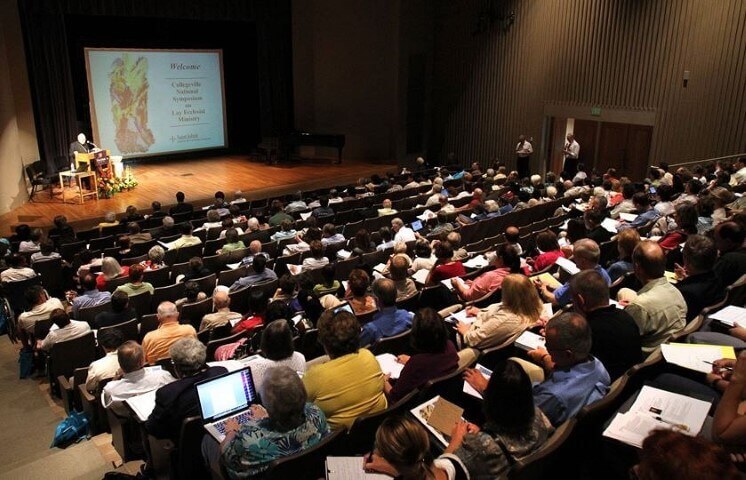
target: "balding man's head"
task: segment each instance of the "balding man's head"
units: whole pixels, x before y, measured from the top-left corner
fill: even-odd
[[[171,321],[178,321],[179,314],[176,306],[174,303],[166,301],[159,304],[157,311],[157,316],[159,323],[163,323]]]
[[[594,269],[597,265],[600,258],[600,249],[597,243],[590,239],[585,238],[577,241],[573,245],[573,260],[581,270],[587,270]]]
[[[379,301],[382,307],[390,307],[395,305],[397,293],[395,284],[393,280],[386,278],[380,278],[374,282],[372,289]]]
[[[634,250],[632,258],[636,276],[643,284],[655,279],[663,277],[665,272],[666,259],[665,254],[657,242],[649,241],[642,241]]]
[[[136,342],[129,340],[117,348],[117,356],[120,367],[125,374],[136,371],[143,367],[144,363],[144,355],[142,347]]]
[[[256,255],[256,254],[261,252],[262,250],[262,246],[261,241],[257,240],[254,240],[250,243],[249,248],[251,254]]]
[[[461,236],[458,232],[452,231],[446,236],[446,240],[451,244],[454,250],[458,249],[460,247],[461,243]]]
[[[591,351],[592,343],[591,330],[584,317],[576,313],[567,313],[552,319],[546,324],[545,335],[546,347],[552,358],[557,368],[569,367],[586,360]]]
[[[228,308],[230,304],[230,298],[227,291],[220,290],[213,293],[213,300],[214,308],[217,310]]]

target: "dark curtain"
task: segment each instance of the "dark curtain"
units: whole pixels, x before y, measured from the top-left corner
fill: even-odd
[[[291,16],[290,0],[115,0],[18,0],[26,47],[26,52],[40,151],[49,171],[56,171],[67,163],[69,144],[78,132],[70,59],[65,30],[65,15],[113,16],[188,19],[218,21],[254,21],[257,29],[257,50],[261,135],[271,136],[289,132],[293,127]]]

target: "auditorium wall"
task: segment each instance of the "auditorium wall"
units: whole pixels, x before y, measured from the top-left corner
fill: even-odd
[[[0,214],[3,214],[25,202],[28,198],[23,170],[23,166],[37,160],[39,156],[34,123],[32,103],[30,92],[22,37],[16,0],[0,0]]]
[[[548,113],[604,121],[605,112],[652,113],[654,126],[650,160],[674,163],[746,152],[746,21],[746,3],[742,0],[720,0],[714,3],[698,0],[556,0],[454,1],[438,0],[435,5],[432,111],[428,141],[430,155],[441,157],[452,150],[463,163],[475,160],[487,161],[493,154],[512,162],[517,135],[528,134],[539,143]],[[497,19],[485,31],[476,34],[479,11],[486,5],[493,5],[498,16],[515,13],[514,24]],[[601,107],[601,117],[591,116],[593,106]],[[689,81],[684,84],[684,71],[690,71]],[[536,168],[544,151],[533,159]]]

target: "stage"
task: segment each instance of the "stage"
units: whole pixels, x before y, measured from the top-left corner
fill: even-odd
[[[139,185],[132,190],[121,192],[108,199],[87,199],[84,204],[72,203],[73,194],[67,193],[67,203],[63,203],[58,183],[54,188],[54,196],[50,198],[49,189],[38,191],[33,201],[0,216],[0,223],[4,226],[0,235],[9,235],[17,224],[25,223],[31,226],[50,227],[55,216],[64,215],[77,229],[86,228],[97,224],[107,211],[114,211],[118,216],[131,204],[143,211],[150,211],[151,201],[160,201],[165,211],[174,202],[177,190],[186,193],[186,201],[198,207],[212,203],[215,191],[222,190],[228,200],[232,199],[234,191],[241,190],[249,200],[338,185],[344,185],[357,182],[357,178],[396,171],[396,165],[388,163],[374,163],[344,159],[341,164],[333,164],[331,159],[304,159],[285,164],[271,165],[254,160],[246,154],[217,157],[132,164],[131,170]]]

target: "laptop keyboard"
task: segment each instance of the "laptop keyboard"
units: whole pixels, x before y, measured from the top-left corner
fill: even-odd
[[[237,421],[239,425],[241,425],[247,422],[251,419],[251,411],[247,410],[239,414],[220,421],[213,424],[213,425],[222,435],[226,435],[225,429],[225,425],[226,421],[233,418]]]

